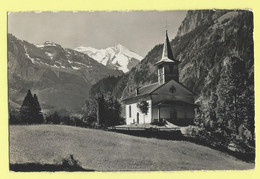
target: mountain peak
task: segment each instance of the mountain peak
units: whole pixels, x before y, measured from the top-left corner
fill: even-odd
[[[88,47],[80,46],[74,49],[75,50],[86,54],[95,60],[112,69],[116,69],[121,70],[125,73],[127,72],[136,65],[143,59],[143,57],[135,53],[124,46],[120,44],[117,44],[113,47],[109,47],[105,49],[97,49],[90,47]]]
[[[44,44],[45,48],[47,46],[52,46],[56,47],[59,46],[59,45],[55,43],[50,41],[48,41],[44,42]]]
[[[34,44],[35,46],[39,48],[48,47],[62,47],[60,45],[55,43],[51,41],[46,41],[42,44]]]
[[[84,51],[96,51],[98,50],[92,47],[91,47],[80,46],[76,48],[73,50],[77,50],[76,51],[84,53]]]

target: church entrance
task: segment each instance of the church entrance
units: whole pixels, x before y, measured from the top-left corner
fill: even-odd
[[[139,124],[139,113],[137,111],[137,124]]]

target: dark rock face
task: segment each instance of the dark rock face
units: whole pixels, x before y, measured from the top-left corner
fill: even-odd
[[[119,71],[110,69],[97,62],[85,54],[69,49],[63,49],[60,45],[50,42],[46,42],[42,45],[35,45],[18,39],[10,34],[8,36],[8,69],[9,97],[11,109],[14,105],[17,109],[17,104],[21,104],[27,90],[31,89],[33,93],[36,93],[42,106],[43,110],[61,109],[63,108],[69,110],[75,111],[79,110],[89,96],[89,90],[91,86],[101,79],[108,76],[117,76],[123,73]]]

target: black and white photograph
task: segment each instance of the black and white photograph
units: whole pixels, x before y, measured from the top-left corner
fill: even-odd
[[[138,11],[102,11],[8,12],[7,56],[8,66],[9,151],[9,170],[14,172],[63,171],[103,172],[124,171],[178,171],[201,170],[249,170],[255,168],[255,117],[253,11],[244,9],[225,10],[221,9],[202,10]]]

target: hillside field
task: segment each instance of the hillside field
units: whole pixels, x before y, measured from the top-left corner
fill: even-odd
[[[205,170],[250,169],[254,168],[254,164],[241,161],[227,154],[212,149],[207,147],[184,141],[163,140],[152,138],[145,138],[99,130],[59,125],[42,125],[16,126],[10,125],[10,163],[15,164],[36,163],[51,164],[66,157],[71,153],[80,162],[82,167],[99,171],[111,171],[134,170],[141,171],[160,170],[164,171],[189,170]]]

